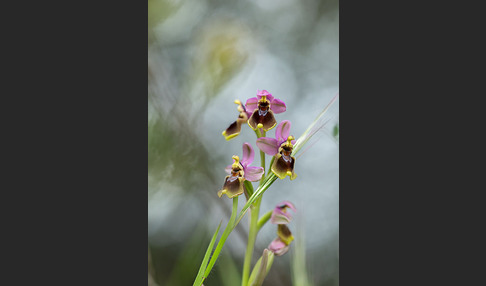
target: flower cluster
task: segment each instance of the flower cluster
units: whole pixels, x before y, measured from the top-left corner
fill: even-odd
[[[294,238],[287,225],[293,219],[287,211],[287,207],[296,212],[294,205],[287,201],[283,202],[272,211],[268,211],[265,215],[259,217],[260,206],[263,193],[277,178],[284,179],[288,176],[293,181],[297,176],[294,171],[295,159],[292,155],[294,150],[295,138],[290,133],[291,121],[283,120],[277,125],[275,114],[286,112],[286,104],[281,100],[276,98],[266,90],[258,90],[256,97],[249,98],[244,105],[240,100],[233,101],[237,105],[238,117],[222,134],[227,142],[239,135],[246,124],[255,132],[257,137],[255,144],[260,149],[261,167],[251,166],[254,160],[255,153],[251,144],[246,141],[243,145],[242,156],[232,155],[233,163],[225,168],[226,174],[222,188],[216,193],[220,198],[224,195],[233,200],[232,215],[210,260],[208,251],[202,264],[194,285],[200,286],[211,270],[228,235],[240,220],[247,210],[251,207],[247,249],[244,261],[242,275],[242,285],[261,285],[273,261],[273,257],[285,254]],[[277,238],[271,242],[258,261],[250,275],[251,260],[257,234],[260,228],[268,221],[277,225]],[[236,213],[238,205],[238,197],[244,193],[247,201],[237,220]],[[273,157],[269,167],[270,171],[265,177],[265,154]],[[276,127],[275,138],[266,136],[266,132]],[[259,186],[254,192],[252,182],[261,181]]]
[[[257,138],[254,142],[260,150],[261,161],[261,167],[251,166],[254,160],[255,153],[252,146],[248,141],[243,144],[242,156],[232,155],[233,163],[225,168],[227,174],[222,187],[217,193],[220,198],[225,194],[231,199],[233,204],[230,218],[215,247],[221,222],[213,235],[194,282],[193,286],[201,286],[211,272],[228,237],[245,215],[249,213],[249,225],[248,238],[241,276],[241,286],[262,285],[272,265],[275,256],[280,256],[287,253],[294,238],[288,226],[292,219],[289,209],[296,213],[296,207],[289,201],[284,201],[271,210],[260,216],[260,209],[264,193],[277,179],[284,179],[288,176],[290,180],[294,180],[297,176],[294,171],[295,161],[294,155],[304,146],[313,135],[325,125],[321,119],[324,114],[337,97],[337,94],[301,136],[297,140],[290,134],[291,124],[290,120],[284,120],[278,123],[274,115],[286,112],[286,104],[281,100],[276,98],[266,90],[258,90],[256,97],[249,98],[244,105],[239,99],[234,101],[237,105],[238,117],[222,134],[227,142],[239,135],[246,124],[255,132]],[[271,241],[251,271],[252,259],[255,248],[255,243],[259,230],[269,221],[277,226],[277,237]],[[238,214],[238,199],[241,194],[245,194],[246,202]],[[266,172],[265,155],[271,156],[271,161],[268,167],[270,171]],[[275,135],[267,137],[266,132],[275,128]],[[252,182],[260,181],[258,187],[254,189]]]
[[[288,176],[290,180],[294,180],[297,176],[294,171],[295,161],[294,155],[301,149],[312,136],[324,126],[321,120],[323,115],[335,99],[337,95],[297,140],[290,134],[291,124],[290,120],[284,120],[278,123],[274,115],[286,112],[286,104],[281,100],[276,98],[266,90],[258,90],[256,97],[249,98],[244,105],[239,99],[234,101],[237,105],[238,117],[222,134],[227,142],[239,135],[246,124],[255,132],[257,138],[254,142],[260,150],[261,166],[251,166],[254,160],[255,153],[252,146],[248,141],[243,144],[242,156],[232,155],[233,163],[224,169],[227,173],[222,188],[216,193],[220,198],[225,195],[232,200],[233,206],[227,225],[213,251],[221,224],[217,228],[210,242],[193,285],[202,286],[205,279],[211,271],[227,238],[246,214],[249,213],[250,218],[247,244],[241,278],[241,285],[245,286],[262,284],[273,262],[274,257],[283,255],[288,251],[294,238],[288,226],[292,219],[289,209],[296,213],[296,207],[289,201],[284,201],[261,216],[259,214],[264,192],[278,179],[284,179]],[[259,231],[268,221],[277,225],[277,236],[265,249],[251,271],[251,263],[256,239]],[[241,194],[245,194],[246,202],[238,214],[238,199]],[[265,155],[271,156],[271,161],[268,167],[270,171],[266,172]],[[275,128],[275,135],[267,137],[266,132]],[[252,182],[261,181],[255,190]]]
[[[240,134],[242,126],[245,122],[255,131],[261,129],[265,132],[276,126],[277,122],[274,115],[286,111],[286,105],[282,100],[275,98],[266,90],[259,90],[256,97],[249,98],[244,106],[240,100],[235,100],[239,114],[236,120],[225,130],[222,133],[226,140],[231,140]],[[278,178],[283,179],[288,175],[292,181],[296,176],[294,169],[295,158],[291,155],[295,141],[293,136],[289,135],[291,124],[289,120],[284,120],[276,128],[275,138],[261,137],[257,139],[256,144],[261,151],[269,155],[273,156],[273,163],[271,166],[271,170]],[[245,142],[243,146],[243,158],[240,163],[239,157],[235,155],[232,157],[234,161],[232,165],[228,166],[226,170],[229,174],[225,179],[223,187],[218,193],[219,198],[225,193],[230,199],[245,192],[243,181],[247,180],[253,182],[260,180],[264,172],[263,167],[250,167],[249,165],[253,162],[254,156],[254,152],[251,144]]]

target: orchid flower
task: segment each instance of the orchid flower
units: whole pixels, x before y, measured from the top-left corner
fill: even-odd
[[[261,167],[250,166],[254,159],[254,151],[252,147],[249,143],[245,142],[243,145],[243,157],[241,161],[239,157],[235,155],[232,157],[234,161],[233,164],[226,167],[225,171],[231,175],[225,176],[225,181],[222,189],[217,193],[220,198],[224,193],[230,198],[240,195],[244,193],[244,187],[243,182],[246,180],[253,182],[260,180],[265,170]]]
[[[233,101],[238,105],[237,110],[239,111],[239,115],[236,121],[231,124],[227,129],[222,132],[222,134],[225,138],[228,141],[233,138],[239,135],[241,131],[241,126],[242,124],[247,122],[249,117],[252,113],[248,114],[247,110],[243,104],[238,100]]]
[[[286,105],[282,100],[274,98],[267,90],[258,90],[257,97],[250,98],[246,102],[246,110],[250,113],[248,121],[248,125],[254,130],[257,130],[257,128],[263,128],[264,131],[267,131],[273,128],[276,124],[274,113],[278,114],[286,111]]]
[[[295,141],[293,136],[289,136],[291,124],[289,120],[284,120],[277,126],[275,134],[276,138],[262,137],[257,139],[256,145],[265,153],[275,157],[274,161],[271,167],[272,172],[281,179],[284,179],[288,175],[292,181],[297,176],[294,172],[294,168],[295,158],[291,156]]]
[[[296,208],[290,201],[284,201],[275,207],[272,213],[271,219],[271,223],[278,224],[278,232],[277,230],[278,237],[270,243],[269,248],[275,255],[279,256],[285,254],[288,250],[290,244],[294,239],[289,229],[286,225],[292,220],[292,218],[289,213],[286,212],[286,209],[289,208],[296,212]]]

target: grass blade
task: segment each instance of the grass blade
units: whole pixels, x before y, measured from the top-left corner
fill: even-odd
[[[201,284],[204,280],[209,274],[216,261],[223,246],[227,238],[233,229],[235,224],[234,224],[236,216],[237,209],[238,203],[238,197],[234,197],[233,200],[233,204],[232,213],[227,225],[220,239],[212,257],[207,268],[205,269],[204,274],[204,275],[201,282]]]
[[[221,221],[218,226],[211,240],[204,257],[197,275],[195,280],[193,286],[199,286],[202,284],[203,278],[203,273],[205,272],[210,255],[215,243],[216,238],[220,228],[222,221]]]

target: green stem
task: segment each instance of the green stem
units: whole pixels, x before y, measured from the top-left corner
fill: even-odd
[[[250,211],[250,226],[247,246],[243,268],[242,281],[242,286],[247,286],[250,272],[251,260],[258,231],[257,227],[259,210],[262,197],[259,197]]]
[[[248,242],[244,261],[242,277],[242,286],[247,286],[249,279],[250,274],[251,260],[258,231],[258,220],[260,205],[262,200],[262,196],[260,196],[251,207],[250,216],[250,224],[249,229]],[[265,153],[262,151],[260,151],[261,161],[261,165],[264,171],[263,174],[265,174]],[[255,132],[258,138],[263,137],[267,134],[264,130],[260,131],[258,128]],[[260,182],[260,186],[264,183],[265,176],[262,175]]]
[[[232,230],[233,230],[237,212],[238,200],[238,196],[237,196],[233,198],[233,204],[232,213],[227,225],[222,235],[214,252],[206,269],[204,274],[203,281],[207,277],[212,269],[227,238]]]
[[[261,167],[262,167],[264,171],[260,181],[260,187],[263,183],[265,178],[265,154],[264,152],[260,150],[261,163]],[[262,128],[262,137],[265,137],[266,135],[266,130],[265,132]]]
[[[255,131],[255,132],[257,136],[257,138],[263,137],[262,136],[261,132],[259,128],[258,127]]]
[[[271,169],[275,158],[275,156],[273,156],[270,162],[269,168],[268,169],[267,176],[271,173]]]
[[[269,211],[261,217],[258,221],[257,226],[258,230],[260,230],[267,222],[272,216],[272,212],[274,211]]]
[[[270,210],[261,217],[258,222],[257,225],[258,230],[260,230],[266,223],[271,217],[271,216],[273,212],[274,211]]]
[[[264,171],[261,178],[259,185],[260,186],[262,185],[265,178],[265,153],[261,151],[260,152],[262,166],[264,170]]]

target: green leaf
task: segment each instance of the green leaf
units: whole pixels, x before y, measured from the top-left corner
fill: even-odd
[[[269,271],[273,262],[274,256],[273,252],[269,251],[268,249],[264,249],[262,256],[260,258],[255,265],[250,276],[248,285],[253,286],[259,286],[263,284],[263,282]]]
[[[329,121],[324,121],[322,120],[323,116],[334,102],[335,102],[338,97],[339,94],[336,94],[327,105],[316,118],[308,127],[304,133],[297,139],[292,152],[292,156],[295,156],[300,150],[308,141],[309,139],[315,135],[317,131],[318,131],[325,126],[324,125]]]
[[[203,274],[206,269],[207,264],[212,250],[214,246],[215,241],[221,225],[222,221],[221,221],[218,226],[211,240],[206,252],[195,280],[193,286],[199,286],[202,284],[203,280]]]
[[[217,245],[212,257],[211,258],[208,266],[205,270],[204,274],[203,281],[201,281],[201,285],[204,280],[209,274],[216,261],[227,238],[233,229],[234,229],[237,209],[238,203],[238,196],[233,198],[233,204],[232,213],[227,225]]]

